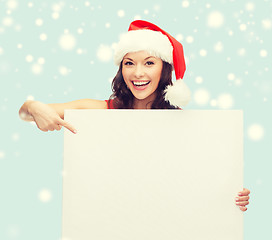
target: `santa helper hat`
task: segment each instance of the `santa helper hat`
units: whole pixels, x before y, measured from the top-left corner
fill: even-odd
[[[191,92],[185,83],[182,79],[186,68],[182,44],[169,34],[157,26],[149,22],[140,20],[136,20],[131,23],[129,27],[128,32],[122,35],[119,42],[116,47],[115,52],[114,60],[116,65],[120,65],[121,62],[126,54],[130,52],[135,52],[144,50],[148,52],[153,56],[161,58],[164,61],[174,66],[175,74],[177,80],[174,84],[167,87],[165,91],[165,100],[170,102],[169,103],[174,106],[179,107],[185,106],[189,101],[191,96]]]

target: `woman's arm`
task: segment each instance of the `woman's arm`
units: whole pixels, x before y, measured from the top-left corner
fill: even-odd
[[[66,128],[76,134],[75,128],[64,120],[64,110],[67,109],[107,109],[107,104],[105,101],[89,99],[80,99],[82,100],[77,100],[65,103],[44,104],[44,103],[37,101],[26,101],[22,106],[19,111],[19,115],[23,120],[28,121],[34,121],[39,129],[43,131],[47,131],[60,130],[62,126]]]
[[[87,99],[79,99],[81,100],[70,101],[72,102],[63,103],[57,104],[59,103],[47,104],[51,107],[57,112],[62,119],[64,119],[64,109],[107,109],[107,104],[106,102],[101,100]]]

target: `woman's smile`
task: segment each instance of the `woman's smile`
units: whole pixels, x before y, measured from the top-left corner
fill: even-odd
[[[145,90],[148,86],[148,84],[152,81],[141,81],[135,80],[137,81],[133,80],[135,81],[130,81],[133,83],[134,89],[141,91],[141,90]]]

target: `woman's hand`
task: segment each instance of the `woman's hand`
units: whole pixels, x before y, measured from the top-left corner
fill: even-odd
[[[247,207],[244,207],[249,204],[249,200],[250,196],[249,198],[250,191],[248,189],[244,188],[243,191],[242,191],[238,193],[238,197],[235,198],[236,202],[236,206],[237,204],[242,212],[243,210],[243,212],[247,210]]]
[[[53,108],[48,105],[41,102],[35,101],[29,101],[27,104],[27,112],[22,110],[23,111],[19,113],[22,114],[30,114],[35,122],[38,128],[44,132],[57,130],[57,131],[61,130],[62,126],[74,133],[76,133],[76,129],[71,125],[62,119],[59,115]]]

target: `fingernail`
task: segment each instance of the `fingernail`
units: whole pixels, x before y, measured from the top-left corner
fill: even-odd
[[[239,198],[237,197],[234,199],[237,201],[239,201]]]
[[[242,196],[242,193],[240,192],[237,194],[240,196]]]
[[[74,130],[75,135],[77,132],[77,130]]]

